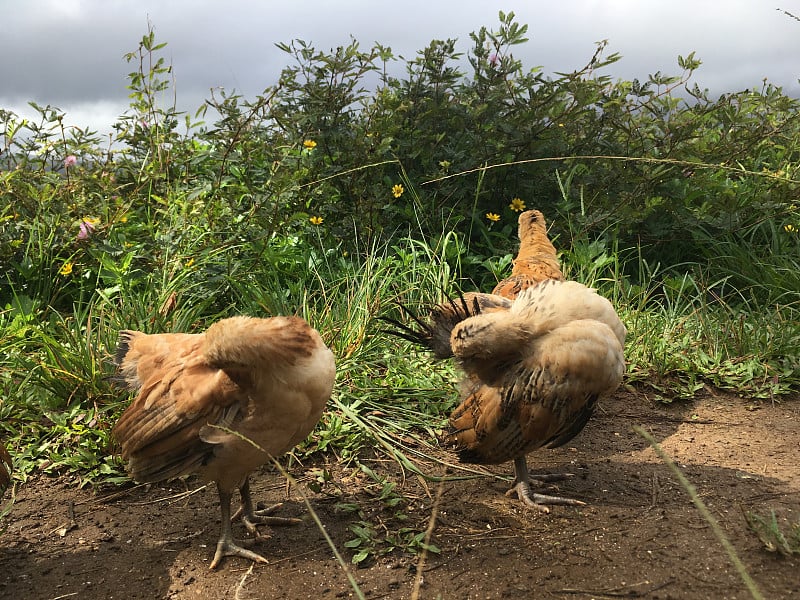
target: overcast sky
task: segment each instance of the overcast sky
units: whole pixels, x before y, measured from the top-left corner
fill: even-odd
[[[460,51],[470,49],[469,33],[483,26],[497,27],[499,10],[516,12],[518,22],[529,25],[529,42],[513,51],[526,67],[543,66],[546,74],[583,67],[594,51],[596,41],[608,39],[607,53],[619,52],[624,58],[605,72],[614,78],[643,79],[655,71],[679,75],[676,58],[694,51],[703,64],[693,80],[714,94],[761,86],[764,77],[795,97],[800,97],[800,23],[781,11],[800,15],[800,0],[567,0],[563,2],[467,0],[452,1],[300,0],[278,2],[267,0],[0,0],[0,107],[30,117],[29,101],[56,106],[67,112],[66,122],[105,131],[128,106],[127,75],[133,68],[123,60],[124,53],[135,50],[151,21],[158,41],[169,43],[164,54],[175,70],[179,108],[195,111],[209,95],[210,88],[235,89],[250,99],[275,82],[280,71],[291,59],[274,45],[300,38],[323,50],[348,43],[351,35],[367,50],[375,41],[392,48],[395,54],[411,59],[433,39],[457,38]]]

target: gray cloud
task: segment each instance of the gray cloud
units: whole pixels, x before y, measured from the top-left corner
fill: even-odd
[[[127,107],[127,73],[135,69],[121,58],[136,47],[151,21],[158,41],[169,43],[163,54],[174,67],[179,104],[185,110],[194,110],[208,97],[210,88],[222,87],[252,97],[276,81],[279,71],[291,61],[274,44],[302,38],[322,50],[348,43],[351,34],[366,48],[377,42],[391,47],[395,53],[411,58],[433,39],[458,38],[461,52],[470,50],[469,32],[498,25],[496,4],[466,0],[457,3],[410,0],[400,3],[362,0],[283,2],[184,0],[157,2],[148,0],[41,0],[37,2],[0,1],[4,22],[0,45],[0,107],[24,112],[27,100],[61,107],[73,121],[104,129]],[[678,74],[677,57],[695,50],[704,63],[694,79],[715,94],[760,86],[764,78],[800,97],[800,24],[761,0],[643,2],[635,0],[576,0],[554,3],[508,0],[502,9],[516,12],[518,22],[529,24],[530,42],[513,50],[527,67],[543,66],[546,73],[578,69],[592,56],[595,41],[609,39],[608,52],[619,52],[624,58],[605,72],[615,78],[644,79],[655,71]],[[782,8],[800,14],[800,0],[790,0]]]

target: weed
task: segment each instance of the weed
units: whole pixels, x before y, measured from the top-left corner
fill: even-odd
[[[781,528],[774,510],[770,510],[769,515],[761,515],[748,511],[744,513],[748,525],[762,542],[767,550],[771,552],[776,552],[784,556],[800,555],[800,522],[789,524],[786,534]]]

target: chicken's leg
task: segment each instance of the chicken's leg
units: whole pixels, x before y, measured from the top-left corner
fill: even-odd
[[[255,562],[266,563],[268,562],[266,558],[254,552],[241,547],[234,542],[232,531],[230,505],[232,493],[218,484],[218,492],[220,501],[221,519],[221,533],[217,546],[215,555],[209,568],[214,569],[218,566],[224,557],[229,556],[237,556],[251,560]]]
[[[531,476],[528,471],[527,464],[525,455],[514,459],[514,465],[515,479],[510,490],[508,490],[507,495],[517,494],[518,498],[528,506],[546,513],[550,512],[547,505],[585,505],[583,501],[557,496],[552,496],[534,493],[531,491],[531,480],[544,482],[564,479],[568,475],[553,475]]]
[[[259,510],[254,509],[250,491],[249,480],[248,476],[240,488],[240,492],[242,505],[233,518],[241,517],[242,522],[249,532],[254,535],[257,540],[263,540],[270,536],[262,536],[257,529],[257,524],[274,525],[294,525],[302,523],[301,519],[292,518],[276,517],[270,516],[274,511],[280,507],[283,503],[278,503],[265,509]]]

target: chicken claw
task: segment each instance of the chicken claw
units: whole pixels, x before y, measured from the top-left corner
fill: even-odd
[[[257,525],[280,526],[285,526],[302,524],[302,520],[297,518],[277,517],[271,516],[274,512],[282,506],[282,503],[277,503],[267,508],[258,510],[254,509],[249,486],[249,477],[240,488],[240,492],[242,499],[242,504],[235,514],[231,518],[231,522],[241,518],[242,523],[249,532],[259,541],[267,540],[271,536],[262,534],[258,530]]]
[[[544,483],[563,480],[572,477],[570,473],[530,475],[527,468],[525,456],[514,459],[515,480],[510,489],[506,492],[506,496],[512,496],[516,494],[525,505],[547,514],[550,512],[548,505],[586,506],[586,503],[575,499],[534,493],[531,489],[531,482]]]
[[[250,550],[248,550],[238,545],[231,539],[219,539],[215,554],[209,569],[214,570],[221,562],[224,557],[233,556],[244,558],[257,563],[268,563],[268,560],[259,554]]]

